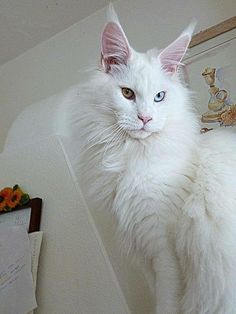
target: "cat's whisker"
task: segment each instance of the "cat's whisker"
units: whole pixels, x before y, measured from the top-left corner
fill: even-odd
[[[98,108],[100,111],[100,109],[104,109],[105,111],[109,111],[113,113],[117,114],[117,111],[112,108],[109,108],[111,107],[104,105],[106,104],[100,105],[102,104],[96,105],[98,104],[94,104],[93,107]]]
[[[107,143],[106,145],[110,145],[108,144],[115,142],[115,140],[117,136],[122,130],[120,126],[118,125],[114,133]]]
[[[109,130],[113,128],[114,128],[115,124],[113,125],[112,125],[106,128],[105,129],[94,136],[93,136],[88,139],[88,143],[93,142],[103,134]]]
[[[125,131],[119,126],[118,129],[112,137],[109,142],[108,141],[104,148],[104,155],[107,151],[109,147],[110,148],[114,146],[114,144],[119,145],[121,144],[120,138],[121,140],[124,135],[125,135]]]
[[[123,141],[122,142],[122,138],[124,138],[126,133],[122,128],[117,134],[115,138],[116,143],[119,147]]]
[[[112,134],[113,135],[114,133],[114,136],[119,128],[119,125],[112,125],[113,129],[114,128],[110,134],[110,132],[105,136],[98,141],[96,141],[91,145],[85,148],[86,150],[87,151],[93,147],[97,145],[99,145],[107,142],[107,138],[108,140]],[[98,134],[98,136],[100,135],[102,134]]]
[[[113,146],[115,145],[113,144],[118,144],[118,135],[121,131],[119,130],[117,130],[113,133],[112,140],[110,138],[107,142],[106,140],[106,143],[104,147],[104,151],[108,150],[106,149]]]

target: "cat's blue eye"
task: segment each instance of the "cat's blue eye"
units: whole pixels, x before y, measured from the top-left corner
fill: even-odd
[[[165,94],[165,91],[160,91],[162,92],[158,92],[154,98],[155,103],[156,102],[160,102],[164,100],[166,92]]]

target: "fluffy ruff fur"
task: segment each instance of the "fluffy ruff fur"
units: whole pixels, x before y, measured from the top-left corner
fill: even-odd
[[[116,216],[118,228],[125,248],[133,253],[141,263],[145,274],[156,299],[156,314],[236,314],[236,308],[236,199],[236,178],[234,172],[236,165],[236,139],[235,132],[226,129],[213,131],[200,135],[196,117],[191,108],[191,94],[179,81],[178,76],[165,72],[172,67],[163,69],[156,50],[151,51],[146,54],[139,54],[130,49],[125,38],[119,33],[119,42],[123,40],[125,44],[112,47],[131,50],[126,53],[120,53],[118,58],[114,60],[111,54],[103,58],[104,67],[81,89],[70,113],[75,121],[74,126],[83,151],[78,176],[82,181],[81,187],[87,199],[98,207],[107,208]],[[121,95],[120,86],[130,87],[137,91],[137,98],[131,103]],[[147,113],[153,118],[142,130],[137,116],[140,112]],[[153,95],[160,90],[167,90],[166,98],[161,104],[153,103]],[[103,40],[104,45],[112,46],[116,39],[111,36]],[[106,27],[106,31],[120,31],[113,24]],[[165,61],[176,57],[176,53],[166,58],[162,52],[162,57]],[[122,57],[131,59],[122,62]]]

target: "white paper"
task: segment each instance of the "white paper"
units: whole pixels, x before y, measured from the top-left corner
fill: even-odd
[[[40,251],[43,233],[42,231],[38,231],[38,232],[29,233],[29,237],[31,250],[31,268],[33,279],[33,281],[35,289],[36,289],[36,284],[37,276],[38,264]]]
[[[9,227],[1,226],[0,231],[0,314],[25,314],[37,307],[31,269],[31,255],[29,237],[26,228],[22,226]]]
[[[10,211],[9,213],[5,213],[0,215],[0,227],[5,226],[9,227],[10,226],[24,226],[28,229],[29,224],[30,220],[31,208],[24,208],[26,209],[22,209],[14,211]]]
[[[42,231],[38,231],[38,232],[29,233],[30,244],[31,248],[31,259],[32,257],[31,263],[31,267],[33,279],[33,282],[35,290],[36,290],[37,277],[38,266],[40,251],[42,240],[43,233]],[[32,314],[35,312],[33,311],[27,314]]]

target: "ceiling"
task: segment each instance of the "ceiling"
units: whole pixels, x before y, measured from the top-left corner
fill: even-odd
[[[57,33],[62,31],[77,22],[85,18],[107,5],[110,1],[108,0],[0,0],[0,65],[5,63],[23,53],[27,50],[33,47],[39,43],[48,39]]]

